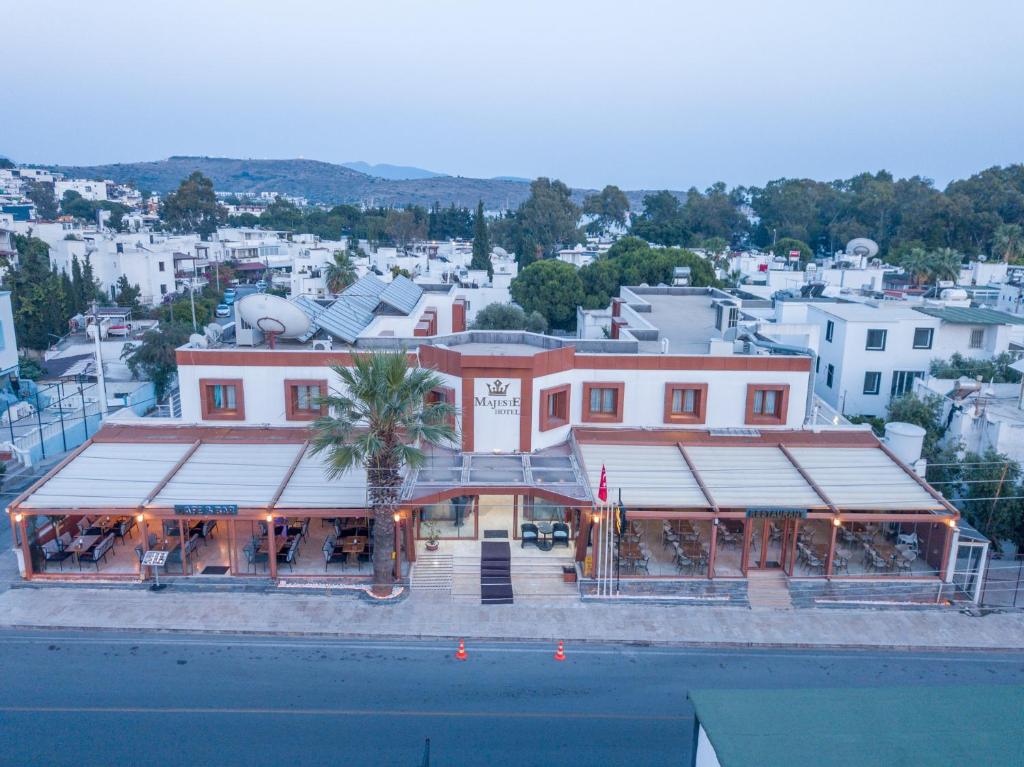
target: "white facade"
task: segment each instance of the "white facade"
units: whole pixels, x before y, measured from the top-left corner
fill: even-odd
[[[884,416],[892,394],[901,394],[911,389],[915,379],[926,376],[932,359],[943,355],[936,343],[942,323],[937,319],[901,306],[829,303],[811,304],[808,310],[808,319],[819,326],[819,353],[816,365],[815,392],[830,406],[843,414]]]
[[[75,191],[86,200],[97,201],[107,201],[107,182],[82,179],[66,179],[53,182],[56,200],[61,201],[67,191]]]

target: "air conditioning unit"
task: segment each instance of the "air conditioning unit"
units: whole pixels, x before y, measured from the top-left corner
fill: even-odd
[[[332,339],[329,338],[325,339],[321,339],[315,340],[312,344],[312,349],[318,351],[331,351],[333,347],[333,343]]]

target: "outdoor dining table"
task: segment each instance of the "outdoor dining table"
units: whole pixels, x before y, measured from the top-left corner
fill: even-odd
[[[275,536],[276,554],[283,552],[289,545],[290,547],[293,537]],[[256,553],[264,554],[268,553],[268,548],[269,544],[267,538],[263,538],[260,543]]]
[[[81,554],[91,548],[95,543],[101,539],[102,535],[82,535],[73,540],[65,549],[72,553],[77,563]]]
[[[367,539],[356,536],[341,539],[341,550],[347,555],[348,563],[358,566],[358,559],[359,555],[365,552]]]

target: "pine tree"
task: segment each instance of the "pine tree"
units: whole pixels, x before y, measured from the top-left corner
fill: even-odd
[[[474,234],[470,269],[486,269],[489,279],[493,278],[493,268],[490,258],[490,245],[486,220],[484,216],[483,201],[479,200],[474,221]]]
[[[74,313],[82,313],[85,308],[85,304],[82,273],[81,265],[76,255],[72,257],[71,272],[71,280],[73,288],[72,295]]]

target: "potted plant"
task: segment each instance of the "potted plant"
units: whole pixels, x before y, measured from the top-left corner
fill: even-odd
[[[431,522],[427,522],[425,525],[427,535],[425,547],[427,551],[433,552],[439,550],[439,532],[435,524]]]
[[[574,583],[577,579],[577,573],[575,565],[566,565],[562,567],[563,581],[567,583]]]

